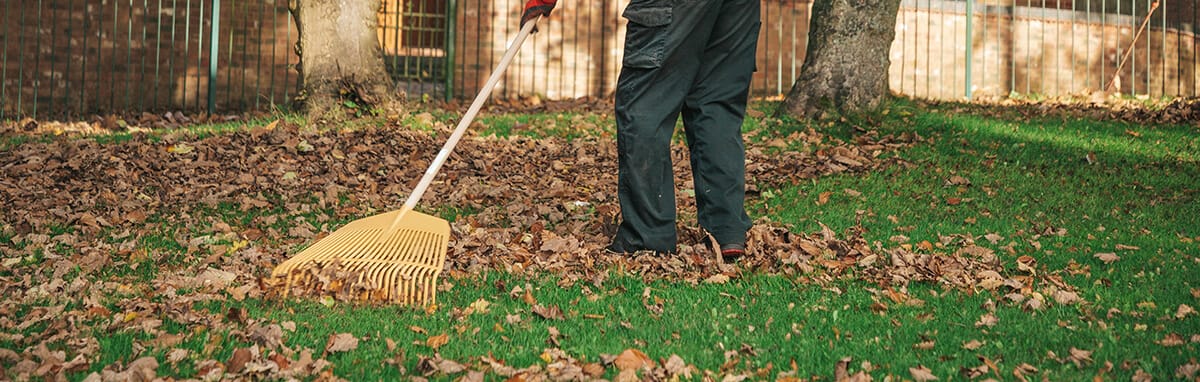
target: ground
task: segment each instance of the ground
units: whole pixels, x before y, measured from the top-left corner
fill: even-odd
[[[313,283],[284,292],[268,275],[273,266],[349,221],[398,208],[444,139],[458,112],[431,108],[400,118],[368,120],[317,131],[284,116],[180,128],[153,116],[110,124],[116,132],[26,121],[6,126],[0,146],[0,256],[0,289],[11,297],[0,304],[0,374],[14,379],[131,379],[134,375],[185,378],[394,379],[403,375],[437,379],[644,378],[839,380],[844,378],[1035,379],[1133,378],[1196,379],[1200,333],[1194,268],[1200,263],[1199,139],[1189,103],[1108,107],[1025,105],[933,105],[901,100],[870,120],[789,121],[766,117],[773,104],[758,104],[746,126],[753,227],[746,259],[724,264],[708,251],[708,240],[696,226],[685,149],[676,146],[681,254],[621,256],[603,253],[616,215],[614,129],[605,109],[540,105],[534,112],[512,105],[490,109],[452,157],[418,209],[451,220],[453,235],[436,305],[401,307],[357,299],[338,283]]]

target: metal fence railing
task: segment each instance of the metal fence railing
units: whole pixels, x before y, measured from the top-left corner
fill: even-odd
[[[299,60],[292,48],[298,33],[287,12],[285,1],[221,0],[9,0],[0,9],[0,49],[4,49],[0,65],[0,112],[5,118],[40,115],[77,116],[106,113],[174,110],[207,111],[210,97],[218,110],[229,111],[263,108],[286,102],[295,93],[296,73],[292,68]]]
[[[7,0],[0,7],[0,120],[27,116],[80,117],[96,114],[174,111],[231,113],[287,105],[297,89],[297,30],[282,0]],[[890,88],[908,96],[942,99],[1077,94],[1102,88],[1111,82],[1120,93],[1158,97],[1200,95],[1196,0],[1027,0],[903,0],[891,53]],[[390,74],[410,96],[469,97],[478,92],[517,29],[517,15],[524,0],[384,0],[379,15],[379,39]],[[497,88],[496,97],[540,96],[544,99],[606,97],[612,94],[621,62],[625,22],[619,15],[630,0],[594,0],[562,3],[537,34],[531,37]],[[779,97],[790,89],[803,66],[812,0],[763,0],[763,21],[752,93],[756,97]]]
[[[296,45],[298,32],[284,0],[4,0],[0,6],[0,120],[30,116],[77,117],[95,114],[174,111],[231,113],[288,106],[298,87]],[[385,0],[379,14],[381,43],[392,77],[414,91],[445,96],[448,69],[446,59],[454,53],[445,36],[453,30],[447,20],[455,0]]]
[[[934,0],[904,0],[897,22],[897,35],[892,52],[891,88],[896,92],[919,97],[950,99],[973,97],[1040,96],[1080,94],[1103,89],[1111,84],[1113,90],[1126,94],[1162,97],[1197,95],[1197,6],[1194,0],[1028,0],[956,1]]]

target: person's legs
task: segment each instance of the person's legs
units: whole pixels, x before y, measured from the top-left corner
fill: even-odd
[[[760,24],[760,0],[722,0],[720,15],[714,26],[692,89],[687,98],[682,110],[688,141],[696,193],[699,223],[722,244],[743,244],[751,222],[744,208],[745,186],[745,155],[741,129],[745,114],[751,78],[755,68],[756,50]]]
[[[683,103],[699,72],[709,33],[718,16],[721,0],[634,0],[626,9],[624,15],[628,20],[623,66],[618,81],[615,102],[618,155],[618,192],[621,208],[622,221],[610,249],[619,252],[650,250],[661,252],[675,252],[677,238],[675,228],[676,209],[672,166],[670,156],[670,140]]]

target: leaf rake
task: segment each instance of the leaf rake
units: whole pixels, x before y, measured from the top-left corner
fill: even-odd
[[[446,220],[418,212],[414,208],[476,116],[523,43],[539,21],[540,17],[527,23],[516,36],[498,65],[401,209],[364,218],[350,222],[274,268],[271,275],[273,280],[284,280],[284,297],[296,287],[321,283],[334,290],[349,285],[362,299],[389,301],[402,304],[425,305],[434,303],[436,298],[436,282],[444,267],[450,234],[450,225]]]

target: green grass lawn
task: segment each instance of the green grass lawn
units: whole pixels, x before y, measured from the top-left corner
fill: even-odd
[[[999,120],[956,105],[922,105],[899,100],[873,129],[882,134],[915,133],[927,139],[889,155],[898,163],[874,172],[829,176],[766,192],[751,202],[752,214],[792,225],[797,232],[817,232],[822,224],[839,233],[853,230],[882,247],[938,245],[944,237],[967,238],[994,250],[1010,265],[1021,255],[1036,258],[1038,272],[1057,275],[1078,289],[1084,303],[1029,310],[987,290],[960,290],[927,283],[885,286],[849,278],[821,286],[783,275],[747,275],[719,285],[650,280],[613,270],[602,283],[577,282],[562,287],[554,275],[514,275],[498,272],[448,280],[435,309],[357,305],[330,301],[255,299],[198,302],[189,308],[209,315],[284,326],[283,344],[292,349],[314,349],[318,358],[333,334],[348,333],[360,340],[356,350],[327,354],[334,375],[352,380],[389,380],[425,372],[433,355],[479,369],[487,356],[516,368],[550,368],[561,352],[581,363],[595,363],[628,349],[638,349],[661,363],[675,354],[694,367],[693,378],[745,375],[757,380],[791,376],[832,381],[838,361],[850,356],[849,373],[864,371],[876,378],[917,379],[912,369],[924,367],[940,379],[1057,380],[1126,380],[1145,372],[1160,380],[1178,379],[1177,368],[1199,362],[1200,315],[1185,312],[1200,303],[1200,130],[1194,126],[1144,126],[1124,123],[1044,117],[1024,120]],[[154,338],[134,330],[98,331],[101,359],[71,377],[78,380],[109,365],[149,355],[159,358],[158,376],[196,377],[201,359],[229,360],[237,349],[253,345],[247,330],[212,330],[166,319],[161,327],[184,338],[176,347],[190,351],[185,362],[166,363],[170,348],[144,345]],[[612,136],[610,116],[568,115],[482,116],[487,135]],[[862,132],[848,123],[770,122],[755,119],[746,123],[757,139],[813,128],[847,140]],[[144,240],[139,245],[166,253],[185,253],[170,230]],[[231,205],[219,205],[206,213],[225,221],[255,218]],[[108,270],[104,275],[154,278],[153,262],[147,267]],[[562,309],[562,319],[543,318],[529,300]],[[408,121],[418,124],[448,123],[454,117],[438,112]],[[913,297],[905,303],[889,300],[887,289]],[[0,347],[22,352],[9,337],[0,337]],[[1120,259],[1107,264],[1095,256],[1112,252]],[[20,329],[22,335],[35,335],[45,324]],[[431,374],[434,379],[455,379],[465,374]],[[12,245],[12,235],[0,232],[0,244]],[[213,244],[234,245],[235,239],[213,238]],[[117,313],[118,298],[106,303]],[[611,366],[604,377],[618,376]],[[13,140],[0,148],[23,144]]]

